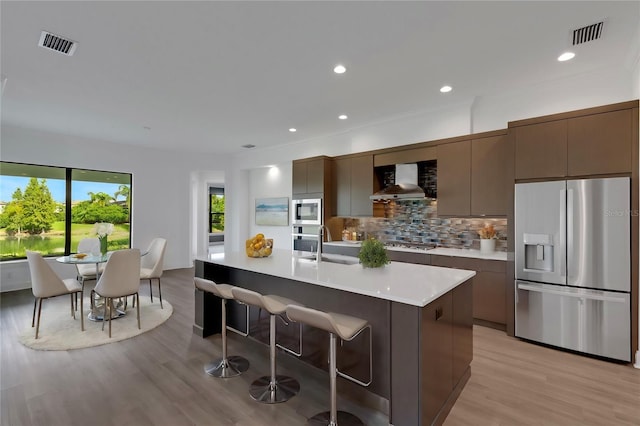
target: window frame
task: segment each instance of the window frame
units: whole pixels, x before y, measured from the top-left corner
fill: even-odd
[[[129,237],[128,235],[129,249],[131,246],[133,223],[133,218],[131,213],[133,210],[133,173],[93,169],[39,164],[5,161],[0,161],[0,165],[9,164],[16,166],[37,167],[44,167],[64,170],[65,174],[65,230],[64,255],[67,256],[71,254],[72,230],[72,224],[71,220],[72,216],[72,177],[74,171],[78,171],[92,173],[108,173],[116,175],[129,175]],[[22,257],[16,257],[4,259],[0,258],[0,263],[26,259],[26,256]],[[54,254],[43,254],[44,257],[60,257],[59,253]],[[8,176],[16,176],[14,175],[5,175]],[[24,176],[27,177],[35,177],[33,176]],[[74,180],[79,181],[79,179]]]
[[[219,213],[221,212],[212,212],[212,197],[216,197],[220,195],[225,196],[224,189],[223,187],[217,187],[211,186],[208,191],[209,199],[208,198],[209,221],[209,234],[224,234],[224,230],[222,231],[214,232],[213,229],[214,222],[213,220],[214,216],[221,216],[224,220],[225,212]]]

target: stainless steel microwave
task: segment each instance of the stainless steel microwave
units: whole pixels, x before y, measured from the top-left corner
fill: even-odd
[[[314,199],[304,199],[292,200],[292,225],[322,225],[322,200],[318,198]]]

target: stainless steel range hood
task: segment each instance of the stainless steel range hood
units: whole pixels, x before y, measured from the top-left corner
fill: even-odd
[[[419,199],[425,199],[425,193],[423,189],[417,185],[418,179],[418,166],[415,162],[410,164],[397,164],[395,170],[395,180],[396,184],[387,187],[371,195],[370,199],[374,201],[404,200]]]

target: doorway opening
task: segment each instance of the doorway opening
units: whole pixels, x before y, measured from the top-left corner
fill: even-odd
[[[208,193],[209,219],[208,234],[208,254],[220,253],[224,253],[224,239],[225,217],[225,203],[224,188],[210,186]]]

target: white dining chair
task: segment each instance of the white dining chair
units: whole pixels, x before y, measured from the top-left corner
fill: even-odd
[[[150,244],[146,254],[141,258],[140,276],[140,280],[149,280],[149,287],[151,302],[153,302],[152,280],[156,279],[158,283],[158,289],[161,308],[163,309],[161,287],[161,278],[163,271],[163,262],[167,241],[163,238],[155,238]]]
[[[97,278],[96,264],[76,264],[77,274],[77,280],[81,283],[83,293],[84,289],[85,281],[90,280],[96,280]],[[76,253],[84,253],[96,255],[100,254],[100,243],[98,238],[84,238],[79,241]],[[104,264],[100,264],[98,267],[98,273],[101,273],[104,268]],[[77,299],[76,301],[76,311],[77,309]]]
[[[32,291],[35,298],[32,319],[32,327],[34,327],[36,312],[36,306],[38,306],[38,311],[35,336],[38,339],[42,305],[42,301],[49,298],[68,294],[71,298],[71,315],[75,320],[74,299],[74,295],[80,294],[80,313],[81,331],[84,331],[84,324],[82,286],[80,282],[74,279],[61,279],[53,270],[45,260],[40,253],[31,251],[26,252],[31,277]]]
[[[128,249],[126,250],[119,250],[112,252],[98,281],[92,293],[92,299],[94,292],[105,299],[102,329],[104,330],[104,322],[108,320],[109,324],[109,337],[111,337],[111,322],[113,307],[113,299],[123,297],[134,296],[134,304],[137,300],[137,313],[138,327],[140,330],[140,319],[139,290],[140,282],[139,278],[140,264],[140,249]]]

